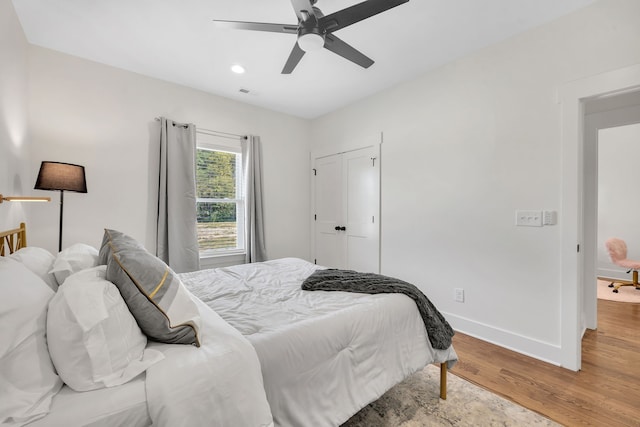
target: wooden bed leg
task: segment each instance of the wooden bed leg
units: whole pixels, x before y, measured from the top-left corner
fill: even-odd
[[[445,362],[440,364],[440,398],[444,400],[446,400],[447,396],[446,397],[447,391],[447,362]]]

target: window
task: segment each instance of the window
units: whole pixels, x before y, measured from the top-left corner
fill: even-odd
[[[244,253],[244,198],[242,180],[242,160],[241,149],[239,140],[235,146],[215,144],[210,141],[221,139],[213,136],[197,133],[196,169],[197,215],[198,242],[201,257],[225,254]]]

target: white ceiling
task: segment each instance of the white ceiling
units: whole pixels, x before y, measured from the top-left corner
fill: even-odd
[[[414,0],[336,32],[337,36],[377,62],[368,69],[364,69],[324,49],[306,54],[291,75],[279,74],[296,40],[294,35],[217,28],[212,19],[297,24],[296,16],[289,0],[13,0],[14,6],[30,43],[248,103],[305,118],[317,117],[465,55],[588,5],[595,0]],[[319,0],[316,5],[326,15],[357,3],[362,0]],[[238,75],[230,72],[230,66],[237,63],[246,67],[246,74]],[[248,94],[241,93],[240,89],[250,90]]]

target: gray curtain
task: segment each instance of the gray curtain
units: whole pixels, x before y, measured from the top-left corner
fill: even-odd
[[[259,136],[249,136],[242,141],[242,153],[244,165],[243,170],[244,174],[245,196],[245,244],[246,254],[245,259],[246,263],[264,261],[267,259],[265,246],[264,231],[263,202],[262,173],[262,165],[261,144]]]
[[[156,255],[170,266],[177,273],[199,270],[199,251],[197,237],[195,165],[196,151],[196,132],[195,125],[178,123],[164,118],[160,118],[160,157]]]

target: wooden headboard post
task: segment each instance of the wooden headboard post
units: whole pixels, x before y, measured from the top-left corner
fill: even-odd
[[[27,246],[26,233],[26,224],[21,222],[19,228],[7,231],[0,232],[0,256],[4,256],[8,254],[11,254],[20,249]]]

